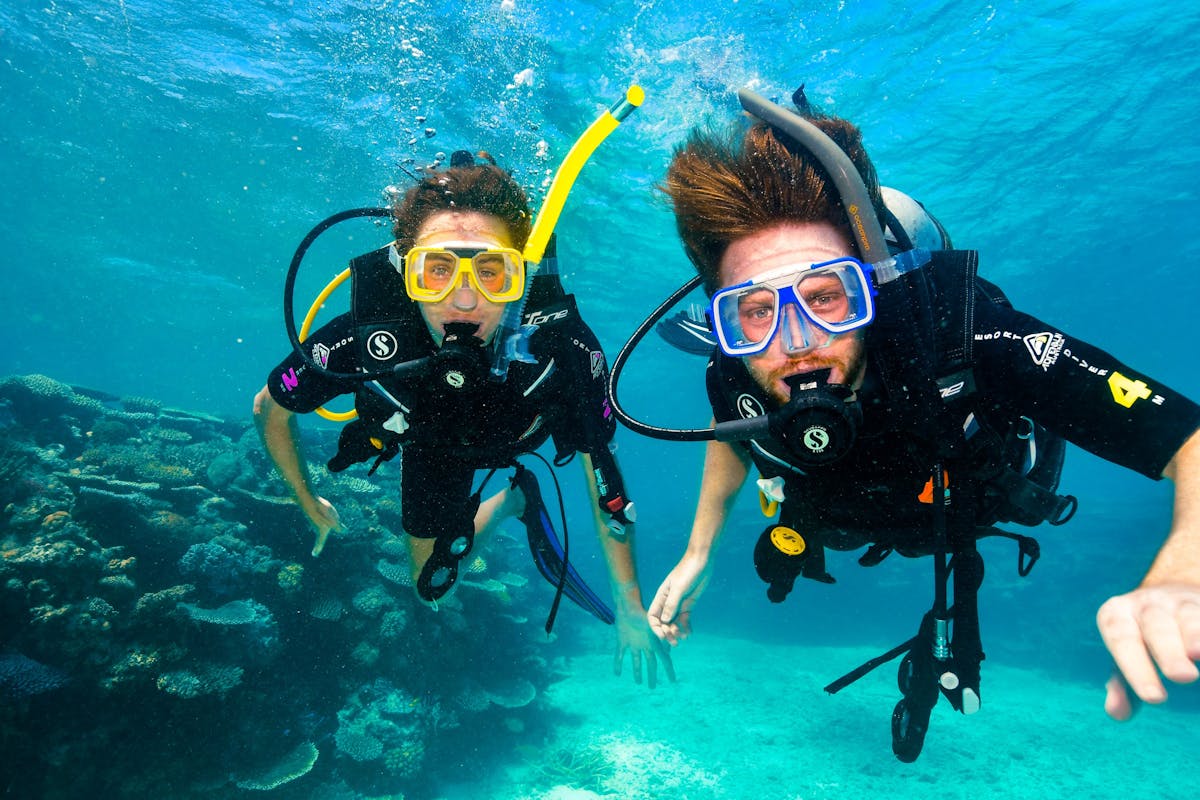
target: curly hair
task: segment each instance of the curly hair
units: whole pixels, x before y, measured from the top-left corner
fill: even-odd
[[[393,231],[398,249],[403,253],[414,246],[417,233],[429,217],[442,211],[474,211],[492,215],[500,219],[510,233],[515,250],[522,250],[531,232],[532,217],[527,196],[521,187],[509,173],[491,163],[471,163],[455,166],[430,174],[409,190],[393,204]],[[479,155],[490,161],[486,154]]]
[[[740,133],[738,123],[723,132],[695,128],[684,143],[676,148],[664,183],[659,188],[667,194],[673,206],[678,232],[687,254],[701,276],[709,295],[720,287],[719,263],[731,242],[783,222],[830,222],[845,232],[849,241],[854,242],[841,198],[823,165],[797,141],[759,121]],[[850,122],[834,117],[805,115],[848,154],[861,176],[878,214],[883,206],[876,172],[862,144],[861,132]]]

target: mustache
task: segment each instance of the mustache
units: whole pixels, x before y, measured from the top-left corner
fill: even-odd
[[[815,353],[811,353],[802,358],[788,361],[768,373],[768,378],[772,381],[780,381],[795,374],[826,368],[835,369],[844,365],[841,358],[825,357]]]

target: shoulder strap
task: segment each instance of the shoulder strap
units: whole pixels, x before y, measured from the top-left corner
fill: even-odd
[[[935,378],[943,402],[949,404],[969,396],[975,391],[974,368],[974,324],[978,262],[978,254],[974,251],[937,251],[932,254],[931,273],[935,307],[934,346],[936,355]]]
[[[351,259],[352,287],[351,310],[355,326],[355,339],[364,365],[371,371],[431,354],[433,350],[433,342],[414,303],[407,295],[402,274],[390,262],[388,248],[384,247]]]

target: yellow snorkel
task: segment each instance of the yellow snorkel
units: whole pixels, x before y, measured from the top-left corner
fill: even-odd
[[[626,92],[624,98],[602,113],[585,131],[575,143],[562,162],[553,180],[534,223],[531,233],[523,252],[523,256],[527,263],[537,264],[541,261],[550,237],[553,232],[568,195],[582,168],[599,144],[626,118],[644,102],[644,92],[640,86],[633,85]]]
[[[589,126],[574,144],[559,167],[536,218],[522,255],[526,263],[525,291],[520,299],[509,302],[496,334],[496,358],[491,371],[491,378],[498,382],[505,380],[511,361],[534,361],[527,348],[527,341],[535,326],[522,326],[521,321],[531,282],[537,272],[568,195],[582,168],[602,141],[644,101],[644,90],[633,84],[623,98],[605,111]],[[311,306],[298,333],[298,340],[302,342],[307,337],[317,314],[327,299],[352,273],[349,268],[336,276],[320,293]],[[349,421],[357,416],[355,411],[333,412],[322,407],[316,410],[320,416],[335,421]],[[384,210],[377,208],[371,216],[381,216]],[[318,234],[323,227],[310,233],[310,238]],[[289,274],[289,290],[295,275]],[[299,264],[294,258],[292,273]]]
[[[496,335],[496,358],[491,371],[491,378],[497,382],[505,381],[510,363],[515,360],[530,363],[535,361],[528,351],[527,342],[535,326],[522,326],[524,307],[532,280],[535,276],[568,195],[582,168],[600,143],[644,101],[644,91],[636,83],[627,90],[624,97],[601,114],[585,131],[575,143],[562,162],[553,180],[534,223],[523,253],[527,265],[525,294],[507,307]]]

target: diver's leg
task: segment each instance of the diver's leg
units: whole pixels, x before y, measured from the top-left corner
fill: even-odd
[[[490,536],[502,522],[508,519],[519,517],[525,510],[525,499],[519,490],[508,485],[504,488],[481,503],[474,519],[477,546],[484,545]]]
[[[489,537],[503,521],[520,516],[525,508],[525,500],[520,490],[506,487],[481,503],[474,517],[475,541],[475,548],[484,546]],[[408,551],[411,575],[415,592],[416,581],[433,551],[435,539],[404,536]]]
[[[407,547],[413,591],[416,591],[418,577],[432,553],[435,539],[423,538],[402,534]]]

